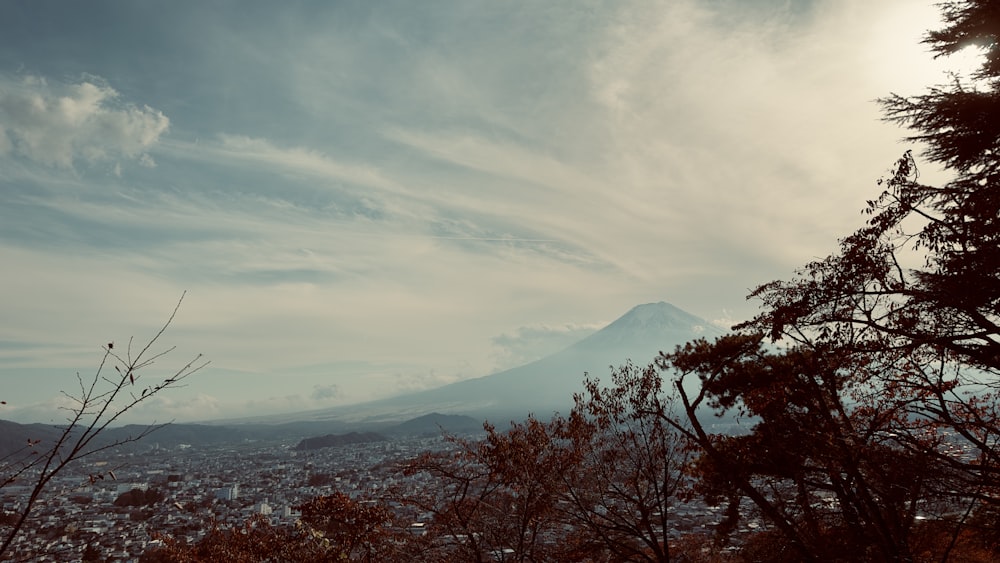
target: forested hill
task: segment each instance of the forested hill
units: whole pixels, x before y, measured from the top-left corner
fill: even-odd
[[[297,450],[311,450],[329,447],[340,446],[351,444],[388,441],[386,437],[374,432],[353,432],[345,434],[330,434],[324,436],[302,439],[296,447]]]
[[[229,427],[194,424],[167,424],[153,429],[149,426],[141,425],[130,425],[106,429],[95,439],[93,446],[100,447],[120,441],[125,448],[174,447],[181,444],[199,446],[238,443],[245,440],[257,438],[259,433],[252,433],[242,429]],[[17,453],[29,453],[33,448],[45,452],[51,448],[63,433],[63,427],[50,424],[22,424],[10,421],[0,420],[0,458]],[[137,441],[130,441],[145,434],[144,439]],[[78,434],[82,429],[77,428],[74,435]]]

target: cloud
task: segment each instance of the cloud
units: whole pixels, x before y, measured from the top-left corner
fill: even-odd
[[[163,113],[151,108],[122,102],[120,94],[98,77],[89,77],[72,84],[51,84],[45,79],[35,76],[15,77],[0,75],[0,154],[15,154],[47,166],[70,168],[77,162],[93,163],[120,159],[137,159],[142,166],[155,165],[147,153],[168,129],[170,121]]]
[[[281,147],[264,138],[241,135],[220,134],[216,146],[185,147],[195,153],[209,150],[207,154],[217,158],[227,158],[269,166],[287,173],[291,171],[346,181],[357,185],[373,187],[388,191],[401,191],[402,187],[382,176],[376,167],[366,164],[355,164],[342,162],[329,157],[318,151],[300,147]]]
[[[79,405],[73,398],[63,395],[58,395],[39,402],[21,403],[14,401],[9,401],[0,412],[0,418],[23,422],[64,423],[71,414],[71,410]]]
[[[743,291],[775,273],[828,252],[836,237],[857,227],[859,203],[869,196],[874,181],[903,149],[894,143],[901,132],[879,121],[879,108],[872,100],[895,87],[885,61],[907,60],[907,71],[920,67],[918,46],[907,38],[888,45],[882,40],[899,25],[896,12],[909,8],[904,2],[872,8],[873,16],[857,26],[861,2],[818,2],[804,8],[781,2],[722,5],[690,1],[638,1],[626,3],[583,41],[577,64],[552,69],[545,82],[563,105],[548,112],[508,112],[504,131],[463,125],[384,128],[386,137],[426,157],[459,167],[472,181],[446,179],[434,188],[448,193],[453,207],[466,212],[487,209],[531,229],[540,237],[587,250],[595,265],[609,265],[623,275],[651,283],[686,276],[753,276],[734,290]],[[510,92],[523,80],[511,72],[495,91]],[[489,59],[492,72],[509,68],[503,60]],[[576,83],[583,86],[574,92],[560,90]],[[916,36],[920,23],[908,21]],[[469,62],[456,53],[457,65]]]
[[[208,420],[219,418],[223,412],[224,403],[216,397],[203,393],[179,397],[159,394],[148,402],[128,413],[128,420],[148,423],[152,420],[159,422],[177,421]]]
[[[140,424],[163,423],[173,421],[209,420],[219,418],[226,412],[224,403],[213,396],[203,393],[179,393],[172,388],[166,395],[162,392],[126,411],[116,420],[116,424]],[[42,401],[19,404],[10,401],[0,413],[0,417],[24,423],[64,423],[79,405],[71,389],[67,394],[54,395]],[[119,409],[124,408],[127,397],[114,403],[112,408]],[[83,422],[88,423],[93,419],[85,415]],[[67,379],[67,384],[73,383]]]
[[[386,387],[391,388],[394,395],[416,392],[443,386],[468,378],[470,374],[469,365],[453,365],[445,369],[413,370],[399,371],[377,378],[385,383]]]
[[[708,322],[712,325],[717,328],[727,331],[736,325],[747,320],[748,319],[739,319],[733,318],[731,311],[727,309],[721,311],[722,315],[720,317],[712,319]]]
[[[361,4],[325,11],[308,2],[246,19],[213,9],[175,11],[186,24],[163,30],[172,47],[121,56],[123,20],[106,36],[79,29],[80,60],[97,61],[91,72],[123,78],[128,95],[91,76],[70,82],[0,74],[0,256],[4,319],[0,340],[21,344],[0,352],[0,370],[89,367],[102,339],[145,335],[184,289],[191,290],[169,340],[213,359],[213,373],[192,387],[223,400],[225,413],[307,409],[436,385],[525,363],[573,343],[595,327],[566,322],[613,318],[637,303],[665,299],[721,325],[753,314],[745,292],[833,249],[837,238],[851,231],[878,175],[898,156],[900,130],[880,122],[875,97],[923,80],[919,47],[899,29],[925,29],[912,2],[768,1],[629,0],[621,3],[517,2],[499,11],[449,1],[443,10]],[[333,359],[388,363],[356,369],[305,370]],[[245,378],[212,382],[222,368],[247,372]],[[131,100],[156,100],[166,116]],[[77,174],[87,165],[102,174]]]
[[[337,385],[333,384],[313,385],[311,390],[304,394],[298,393],[283,395],[277,395],[243,402],[236,400],[229,402],[225,407],[225,416],[259,415],[306,411],[320,409],[342,403],[342,393]]]
[[[338,398],[340,394],[338,386],[334,384],[330,384],[326,385],[314,385],[312,392],[310,396],[313,400],[322,400]]]
[[[575,343],[592,334],[603,325],[597,324],[567,324],[556,326],[541,325],[520,327],[511,333],[505,333],[492,338],[493,345],[499,349],[495,354],[498,370],[520,366],[561,350]]]

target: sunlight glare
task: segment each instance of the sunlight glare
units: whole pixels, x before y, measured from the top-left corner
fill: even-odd
[[[928,30],[941,28],[940,12],[934,4],[922,5],[899,3],[881,15],[881,24],[876,26],[868,46],[871,65],[869,69],[876,83],[885,85],[888,90],[902,94],[915,94],[930,86],[942,85],[951,82],[956,75],[964,82],[969,82],[972,75],[982,63],[982,50],[979,46],[971,45],[954,54],[935,58],[928,45],[922,43]]]
[[[971,81],[973,74],[978,70],[984,62],[983,57],[986,51],[980,45],[970,45],[947,57],[943,57],[938,60],[948,66],[947,71],[956,75],[964,82]]]

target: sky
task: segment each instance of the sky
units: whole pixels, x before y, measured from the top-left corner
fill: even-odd
[[[167,375],[200,353],[212,363],[180,388],[158,395],[126,420],[193,421],[323,408],[434,387],[520,365],[570,345],[639,304],[664,300],[723,327],[754,315],[758,304],[745,298],[751,289],[835,250],[837,240],[861,225],[863,203],[878,193],[876,182],[909,145],[903,130],[881,121],[876,98],[942,83],[961,61],[934,60],[918,40],[939,22],[934,3],[911,0],[519,0],[155,2],[16,0],[4,4],[0,33],[0,395],[0,419],[60,422],[74,388],[95,375],[106,343],[147,342],[185,296],[156,350],[177,346],[142,374],[148,382]]]

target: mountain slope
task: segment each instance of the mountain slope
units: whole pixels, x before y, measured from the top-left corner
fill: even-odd
[[[723,332],[701,319],[665,302],[638,305],[624,315],[596,333],[561,351],[525,365],[483,377],[466,380],[437,388],[356,405],[303,413],[304,418],[319,420],[326,418],[359,421],[378,421],[401,420],[435,412],[451,414],[464,414],[501,421],[522,417],[531,412],[545,419],[555,411],[566,413],[572,405],[572,395],[583,390],[582,383],[586,373],[604,380],[610,380],[610,366],[619,366],[631,359],[635,364],[644,366],[655,358],[659,351],[671,351],[676,346],[700,337],[713,338]]]

